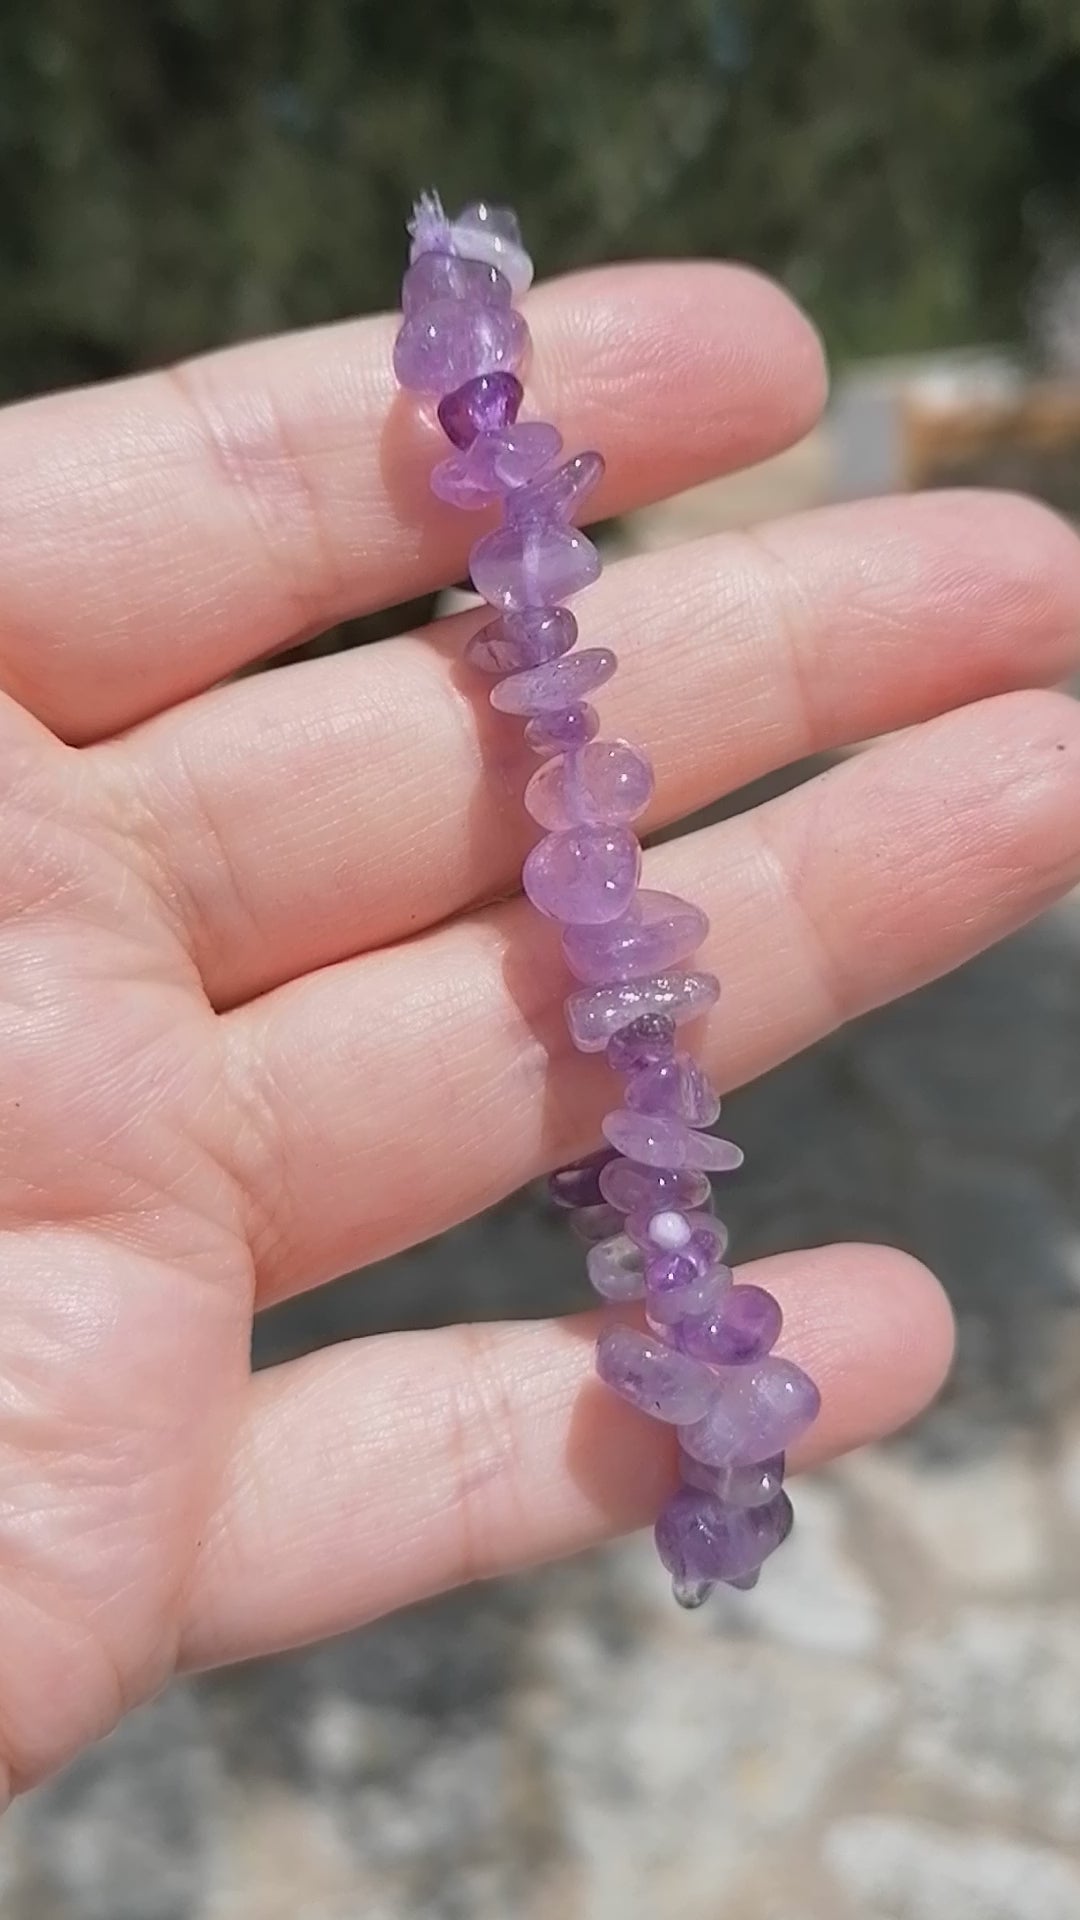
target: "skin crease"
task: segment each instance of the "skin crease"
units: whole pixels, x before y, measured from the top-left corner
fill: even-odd
[[[671,1439],[592,1381],[590,1350],[601,1317],[382,1336],[249,1376],[252,1311],[444,1228],[595,1140],[609,1085],[602,1062],[573,1055],[560,1020],[566,981],[554,935],[509,894],[530,833],[516,808],[531,766],[516,722],[491,715],[484,684],[458,664],[473,614],[364,651],[223,685],[238,668],[337,618],[459,578],[475,527],[426,497],[438,436],[392,389],[389,318],[233,349],[173,372],[28,403],[0,415],[0,1236],[0,1757],[7,1794],[52,1771],[183,1666],[242,1658],[340,1630],[461,1580],[500,1573],[650,1521],[672,1480]],[[624,668],[600,697],[605,724],[655,755],[655,826],[811,751],[907,729],[760,809],[649,852],[646,882],[697,899],[713,918],[702,960],[722,975],[726,993],[694,1040],[722,1087],[761,1072],[852,1015],[913,988],[1026,921],[1080,878],[1080,715],[1052,686],[1076,665],[1080,548],[1067,527],[1032,502],[972,493],[841,507],[615,566],[580,606],[584,643],[614,644]],[[587,274],[531,294],[532,406],[609,460],[597,514],[618,512],[776,452],[806,430],[823,403],[821,351],[809,325],[774,287],[731,267],[662,265]],[[798,1464],[821,1460],[910,1420],[938,1388],[951,1356],[951,1316],[936,1282],[909,1256],[869,1246],[780,1255],[753,1270],[785,1305],[784,1347],[817,1377],[825,1403]]]

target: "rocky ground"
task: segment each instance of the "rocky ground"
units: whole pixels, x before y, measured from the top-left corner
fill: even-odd
[[[176,1687],[63,1777],[15,1808],[0,1857],[0,1912],[10,1920],[620,1920],[1078,1920],[1080,1893],[1080,900],[957,975],[874,1017],[730,1099],[727,1116],[749,1159],[726,1210],[742,1254],[861,1235],[898,1241],[943,1275],[961,1319],[960,1364],[944,1402],[911,1436],[843,1463],[799,1488],[797,1533],[759,1592],[687,1617],[675,1612],[647,1540],[630,1541],[541,1573],[440,1600],[332,1645]],[[271,1317],[262,1356],[384,1325],[550,1310],[584,1298],[577,1258],[534,1195],[523,1195],[427,1248]]]

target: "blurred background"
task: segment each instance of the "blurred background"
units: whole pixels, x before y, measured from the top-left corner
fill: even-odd
[[[0,1845],[3,1920],[875,1920],[1077,1920],[1080,1890],[1080,902],[1072,900],[993,954],[732,1096],[727,1115],[749,1158],[727,1210],[742,1255],[860,1235],[896,1241],[941,1273],[960,1317],[960,1361],[942,1404],[911,1434],[834,1467],[800,1488],[799,1528],[759,1593],[677,1616],[646,1540],[430,1604],[332,1645],[180,1685],[10,1816]],[[473,0],[108,0],[6,0],[0,23],[0,383],[5,397],[123,373],[235,338],[393,304],[403,256],[402,217],[418,187],[436,182],[452,205],[482,193],[516,204],[542,272],[633,254],[732,254],[777,274],[823,327],[839,378],[826,424],[792,455],[605,530],[611,552],[658,545],[852,493],[957,480],[1026,486],[1080,518],[1080,27],[1075,0]],[[257,1336],[260,1362],[368,1329],[573,1308],[586,1296],[578,1252],[528,1192],[429,1246],[270,1315]],[[405,620],[402,611],[314,644],[355,645]]]

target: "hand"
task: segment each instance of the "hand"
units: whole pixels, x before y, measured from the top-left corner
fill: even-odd
[[[339,1630],[450,1584],[561,1553],[652,1519],[674,1468],[663,1433],[589,1384],[594,1319],[409,1333],[343,1346],[249,1377],[252,1311],[440,1230],[594,1142],[609,1083],[602,1063],[573,1055],[560,1022],[565,979],[553,938],[510,891],[532,830],[518,803],[530,758],[457,659],[474,614],[374,647],[216,686],[247,663],[336,620],[460,577],[474,526],[427,495],[436,436],[393,391],[387,318],[225,352],[171,373],[18,406],[0,420],[0,809],[0,1227],[0,1745],[11,1791],[43,1776],[181,1667],[241,1658]],[[949,968],[1035,913],[1080,876],[1080,712],[1062,695],[1020,689],[1060,679],[1076,659],[1080,547],[1051,514],[1023,500],[959,493],[840,507],[613,566],[579,606],[585,636],[613,641],[623,669],[603,698],[604,729],[647,745],[658,769],[654,827],[810,751],[908,729],[779,799],[650,853],[648,881],[700,900],[714,920],[707,957],[727,988],[705,1048],[725,1085],[759,1073],[835,1025]],[[809,427],[823,400],[819,346],[787,300],[753,275],[715,266],[673,266],[596,272],[536,293],[534,405],[609,460],[601,513],[615,513],[775,452]],[[907,1421],[938,1386],[950,1357],[950,1315],[937,1285],[910,1257],[848,1246],[762,1263],[787,1312],[785,1344],[821,1381],[825,1407],[803,1458],[821,1459]]]

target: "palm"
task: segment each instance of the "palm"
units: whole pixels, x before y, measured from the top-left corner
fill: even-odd
[[[219,1027],[138,843],[105,790],[90,789],[77,768],[30,740],[6,779],[7,820],[17,820],[24,857],[8,877],[0,973],[6,1086],[2,1163],[9,1252],[5,1255],[2,1398],[2,1643],[0,1689],[10,1750],[30,1773],[103,1728],[128,1703],[162,1682],[176,1658],[185,1589],[228,1443],[239,1418],[248,1370],[253,1271],[238,1183],[226,1170],[231,1104],[224,1089]]]
[[[14,1787],[41,1776],[183,1664],[235,1658],[336,1630],[448,1583],[568,1549],[651,1516],[672,1467],[657,1431],[588,1386],[590,1322],[391,1336],[248,1376],[255,1308],[426,1236],[593,1141],[605,1080],[562,1036],[558,958],[508,892],[527,837],[515,798],[527,771],[514,728],[492,718],[454,665],[469,614],[421,636],[227,685],[213,684],[302,630],[460,575],[466,532],[425,500],[432,436],[391,398],[386,323],[223,355],[176,376],[13,409],[0,427],[2,525],[0,1000],[4,1069],[0,1139],[0,1747]],[[704,901],[729,998],[706,1043],[728,1085],[767,1067],[835,1022],[939,972],[1034,912],[1080,871],[1076,711],[1057,696],[1012,692],[1070,668],[1080,573],[1073,536],[1025,503],[959,496],[843,509],[613,568],[581,609],[585,630],[612,635],[626,662],[604,718],[655,751],[658,825],[812,749],[928,723],[740,819],[653,849],[652,874]],[[551,402],[569,437],[605,448],[609,512],[774,450],[808,424],[820,397],[814,341],[781,297],[747,275],[687,267],[600,274],[536,296],[539,368],[563,338],[564,391]],[[768,1264],[788,1310],[786,1340],[823,1378],[817,1457],[899,1424],[934,1390],[948,1356],[948,1316],[930,1279],[904,1257],[868,1247],[783,1256]],[[695,382],[684,379],[686,314],[694,314]]]

